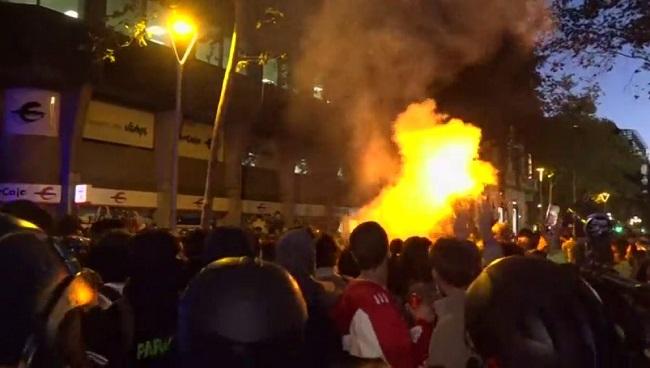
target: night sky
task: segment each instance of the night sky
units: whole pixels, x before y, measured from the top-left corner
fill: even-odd
[[[622,58],[618,60],[615,68],[611,72],[602,74],[597,77],[603,91],[603,95],[600,99],[598,107],[598,115],[612,120],[621,128],[629,128],[638,130],[646,142],[650,145],[650,98],[647,93],[640,88],[650,83],[650,72],[634,73],[640,63],[629,59]],[[638,100],[633,96],[639,95]]]

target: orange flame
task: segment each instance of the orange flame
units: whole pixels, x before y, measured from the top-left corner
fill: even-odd
[[[406,238],[410,236],[427,236],[451,232],[450,220],[454,214],[454,205],[458,200],[479,198],[486,185],[496,184],[496,169],[487,162],[479,160],[478,153],[481,137],[481,129],[457,119],[449,119],[436,112],[436,104],[432,99],[423,102],[411,104],[396,120],[394,128],[393,139],[399,148],[402,163],[400,172],[392,184],[384,188],[380,194],[350,219],[349,227],[354,228],[357,224],[367,221],[376,221],[384,227],[391,238]]]

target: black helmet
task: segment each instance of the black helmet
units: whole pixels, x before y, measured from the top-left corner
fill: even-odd
[[[42,232],[36,225],[32,223],[1,212],[0,213],[0,237],[8,233],[21,230],[23,231],[27,231]]]
[[[613,230],[613,222],[608,215],[600,213],[596,213],[588,216],[585,226],[585,233],[588,238],[595,239],[602,238],[611,235]]]
[[[178,342],[183,364],[188,367],[214,366],[215,360],[224,366],[233,367],[245,366],[264,367],[289,367],[294,365],[302,344],[304,327],[307,317],[306,306],[297,283],[285,270],[274,264],[246,257],[238,258],[226,258],[209,264],[190,283],[182,298],[179,308]]]
[[[468,289],[465,314],[466,328],[477,351],[487,362],[503,368],[568,367],[580,368],[593,367],[615,367],[610,349],[615,338],[610,324],[606,320],[600,300],[593,289],[571,268],[555,264],[547,260],[533,257],[509,257],[494,262],[484,270]]]
[[[74,267],[75,263],[67,257],[53,240],[49,238],[32,223],[0,214],[0,288],[4,298],[0,305],[0,365],[41,366],[55,367],[62,362],[56,354],[56,343],[63,323],[68,320],[69,312],[80,306],[89,304],[94,296],[94,292]]]
[[[600,264],[609,265],[613,264],[613,256],[610,245],[611,240],[613,233],[613,222],[608,215],[600,213],[589,215],[585,227],[585,233],[587,237],[587,249],[586,255],[590,261]]]

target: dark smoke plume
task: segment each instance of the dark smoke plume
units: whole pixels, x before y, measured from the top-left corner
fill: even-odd
[[[427,98],[433,87],[447,84],[465,67],[478,63],[493,55],[500,46],[504,36],[515,37],[525,47],[533,47],[538,33],[547,25],[543,0],[324,0],[304,24],[299,57],[293,68],[293,84],[308,92],[317,84],[323,87],[325,96],[339,111],[337,124],[331,129],[340,129],[350,136],[343,147],[354,160],[354,174],[360,189],[372,187],[385,182],[400,166],[390,140],[391,122],[407,104]]]

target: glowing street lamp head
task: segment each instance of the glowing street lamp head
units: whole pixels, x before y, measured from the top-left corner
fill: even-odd
[[[539,174],[539,181],[541,182],[543,181],[544,173],[544,172],[546,169],[542,167],[538,168],[536,170]]]
[[[197,39],[198,33],[197,26],[190,18],[175,11],[168,17],[167,27],[173,49],[176,55],[177,60],[181,65],[185,63]]]
[[[190,18],[176,13],[170,18],[168,29],[169,28],[172,37],[185,38],[192,37],[196,32],[196,27]]]

